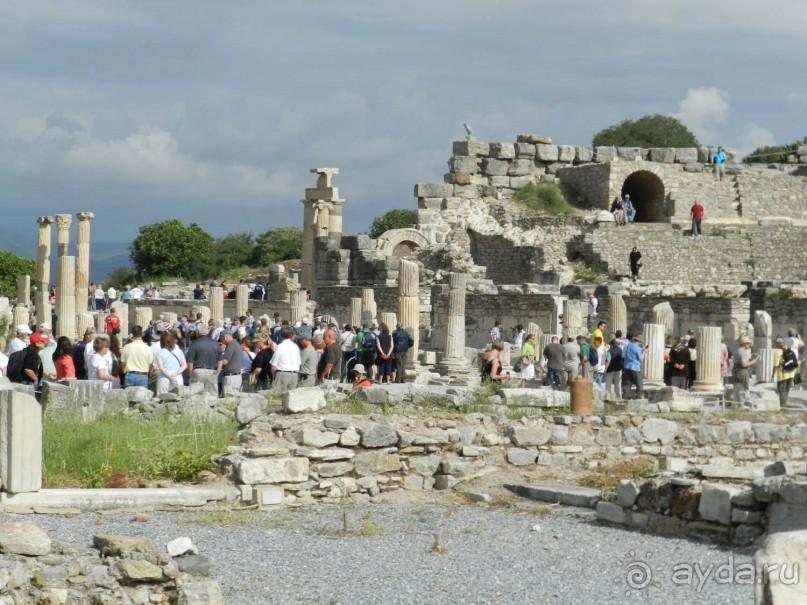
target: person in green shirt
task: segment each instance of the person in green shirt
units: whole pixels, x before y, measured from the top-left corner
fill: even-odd
[[[579,355],[581,370],[579,375],[583,378],[591,380],[593,376],[592,366],[589,362],[589,353],[591,349],[591,345],[584,336],[580,335],[577,338],[577,342],[580,348]]]
[[[535,379],[535,334],[528,334],[526,337],[521,349],[521,380],[519,388],[524,388],[527,382]]]

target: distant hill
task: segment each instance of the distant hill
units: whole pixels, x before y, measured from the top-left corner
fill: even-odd
[[[90,248],[90,280],[94,282],[103,281],[111,271],[119,267],[130,267],[129,248],[130,242],[96,242],[91,239]],[[34,229],[34,235],[22,234],[0,228],[0,248],[21,256],[35,259],[37,242]],[[55,269],[56,247],[55,229],[53,229],[53,245],[51,257],[52,284],[55,284]],[[69,250],[74,253],[75,242],[73,240]]]

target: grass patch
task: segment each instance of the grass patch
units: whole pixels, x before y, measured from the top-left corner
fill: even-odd
[[[639,479],[648,477],[657,471],[652,462],[643,457],[639,457],[631,459],[621,460],[604,467],[599,473],[595,473],[584,476],[578,482],[581,486],[594,488],[603,490],[603,492],[614,492],[620,480],[627,479]]]
[[[560,188],[555,182],[550,183],[531,183],[520,189],[515,192],[515,200],[537,213],[556,216],[566,216],[574,213],[574,208],[567,202],[562,193]]]
[[[138,417],[112,416],[105,415],[90,423],[83,423],[72,417],[59,416],[43,418],[43,482],[50,487],[122,487],[138,480],[167,479],[179,482],[194,481],[200,471],[215,469],[210,459],[212,455],[224,453],[235,440],[236,426],[234,422],[213,422],[184,417],[177,419],[161,418],[148,421]]]
[[[608,282],[608,277],[599,266],[580,262],[573,262],[571,263],[574,274],[575,283],[594,284],[603,284]]]
[[[727,235],[727,231],[723,228],[715,226],[710,229],[709,234],[711,236],[717,237],[721,237],[725,238]]]
[[[764,300],[767,302],[771,302],[788,298],[785,292],[779,289],[769,289],[765,291]]]

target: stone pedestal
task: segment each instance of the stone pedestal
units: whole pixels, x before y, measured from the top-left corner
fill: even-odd
[[[674,320],[674,312],[669,302],[664,302],[654,306],[652,312],[652,323],[656,324],[660,324],[664,326],[664,335],[675,335]]]
[[[306,314],[306,298],[307,298],[305,290],[298,290],[291,293],[290,308],[290,322],[293,326],[297,322],[302,320],[302,319]]]
[[[362,327],[362,298],[358,297],[354,297],[350,299],[350,309],[349,322],[351,326],[358,327]]]
[[[239,318],[246,315],[246,311],[249,306],[249,288],[247,284],[239,284],[236,288],[236,307],[235,316]]]
[[[754,351],[759,355],[757,363],[754,367],[757,384],[772,382],[771,377],[772,377],[776,353],[776,349],[770,348]]]
[[[57,261],[59,280],[57,284],[56,312],[57,320],[57,336],[66,336],[74,342],[77,336],[76,319],[75,278],[75,256],[60,256]]]
[[[137,325],[141,326],[145,332],[153,318],[152,307],[134,307],[133,309],[132,326]]]
[[[665,341],[664,326],[660,324],[645,324],[643,328],[643,338],[646,348],[644,359],[642,366],[644,387],[664,387],[663,374]]]
[[[99,334],[105,334],[104,324],[103,323],[103,317],[100,322],[101,325],[100,330],[96,324],[96,316],[89,312],[77,312],[76,319],[76,326],[77,338],[82,338],[88,328],[95,328]]]
[[[88,308],[89,294],[89,275],[90,253],[90,221],[94,218],[94,214],[90,212],[80,212],[75,215],[78,220],[76,252],[76,293],[78,310],[83,311]]]
[[[722,327],[701,326],[696,329],[697,356],[696,363],[696,379],[692,387],[692,391],[723,391],[723,380],[721,375]]]
[[[223,288],[219,286],[210,287],[210,310],[211,318],[215,320],[223,320],[224,318]]]
[[[627,310],[624,299],[621,295],[609,295],[610,309],[610,318],[611,328],[614,333],[618,330],[622,331],[623,337],[627,334],[628,326]],[[652,323],[661,323],[655,321]]]
[[[30,276],[26,274],[17,276],[17,296],[18,304],[27,306],[30,305],[31,300],[30,289]]]
[[[772,348],[772,321],[770,315],[765,311],[755,311],[754,316],[754,339],[753,350],[760,351]]]
[[[397,317],[396,313],[384,312],[380,314],[379,319],[380,323],[386,324],[389,329],[391,334],[395,330],[397,321]]]
[[[583,325],[582,313],[576,301],[571,301],[567,299],[563,301],[563,315],[562,319],[563,329],[561,335],[560,341],[564,343],[567,337],[575,338],[579,335],[585,333],[586,330]]]
[[[11,493],[37,492],[41,487],[42,451],[42,415],[40,403],[32,396],[9,389],[0,391],[0,478],[4,491]]]
[[[50,322],[52,311],[49,301],[50,273],[51,229],[53,218],[48,216],[42,216],[37,219],[38,227],[38,238],[37,255],[36,278],[35,310],[40,322]]]
[[[400,262],[398,280],[398,310],[397,314],[399,321],[415,342],[407,354],[407,368],[414,371],[418,365],[420,313],[419,286],[419,268],[416,262],[403,259]]]
[[[119,300],[117,300],[110,305],[110,310],[116,314],[120,321],[120,333],[123,339],[129,335],[129,305]]]
[[[374,290],[371,288],[363,288],[361,291],[361,297],[362,305],[361,316],[362,322],[364,322],[372,324],[377,317],[377,309],[374,297]]]

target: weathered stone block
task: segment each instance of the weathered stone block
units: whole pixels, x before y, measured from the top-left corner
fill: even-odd
[[[463,477],[472,475],[476,472],[476,468],[473,462],[457,458],[445,458],[441,464],[441,473],[448,475],[452,475],[458,477]]]
[[[698,163],[698,148],[675,148],[675,162],[683,164],[692,163]]]
[[[676,152],[675,148],[650,148],[650,159],[652,162],[663,163],[674,163]]]
[[[178,598],[177,605],[224,605],[224,601],[218,583],[212,580],[204,581],[184,582],[178,591]]]
[[[523,466],[535,464],[537,456],[537,451],[518,448],[509,448],[507,451],[507,458],[508,462],[516,466]]]
[[[489,144],[472,137],[470,137],[465,140],[453,142],[453,155],[458,156],[488,156],[490,152]]]
[[[237,422],[241,425],[245,425],[251,422],[255,419],[264,414],[267,406],[267,401],[261,394],[255,393],[241,393],[238,398],[238,403],[235,414]]]
[[[554,162],[558,161],[559,155],[558,145],[537,144],[536,147],[536,159],[545,162]]]
[[[517,190],[522,188],[535,182],[535,178],[532,176],[518,176],[516,177],[510,177],[509,186],[512,189]]]
[[[361,444],[365,447],[375,448],[378,447],[388,447],[398,444],[398,436],[396,431],[388,425],[380,424],[371,424],[361,429]]]
[[[587,163],[593,161],[594,153],[592,148],[588,147],[575,147],[575,163]]]
[[[0,482],[5,492],[16,493],[39,491],[41,485],[42,453],[42,412],[39,402],[32,396],[12,390],[2,390],[0,394]]]
[[[531,134],[519,134],[517,137],[517,141],[519,142],[535,144],[551,144],[552,140],[550,136]]]
[[[330,431],[323,431],[313,428],[308,428],[296,431],[292,434],[292,438],[299,444],[316,448],[324,448],[339,443],[340,438],[340,434]]]
[[[639,494],[639,488],[633,480],[627,479],[622,479],[617,486],[617,504],[621,507],[629,508],[634,505]]]
[[[637,147],[617,147],[617,157],[624,160],[633,161],[642,160],[642,149]]]
[[[515,144],[516,154],[516,158],[525,158],[534,159],[536,152],[535,145],[530,143],[520,142]]]
[[[807,603],[807,584],[803,581],[792,581],[798,576],[797,569],[802,570],[807,569],[807,531],[792,531],[776,534],[769,534],[758,551],[753,555],[757,579],[764,578],[768,581],[755,584],[755,602],[759,605],[783,605]]]
[[[419,491],[424,489],[424,477],[417,475],[408,475],[403,478],[402,486],[404,490],[408,490]]]
[[[416,184],[414,190],[415,197],[422,198],[420,197],[429,198],[439,198],[451,196],[453,195],[453,186],[446,183],[438,183],[434,184]]]
[[[596,508],[596,515],[598,520],[600,520],[620,524],[626,524],[627,520],[626,514],[623,508],[617,504],[605,501],[598,501]]]
[[[616,157],[616,148],[612,146],[595,146],[594,149],[594,161],[602,163],[614,160]]]
[[[292,390],[282,394],[281,401],[284,410],[291,413],[314,412],[326,407],[327,403],[324,396],[324,392],[318,387],[306,387]]]
[[[277,506],[283,504],[284,490],[281,486],[267,485],[259,485],[254,487],[254,500],[257,505],[261,507],[270,506]]]
[[[508,173],[511,177],[531,175],[534,165],[533,159],[516,159],[510,163]]]
[[[595,440],[598,445],[603,446],[619,446],[622,442],[622,434],[620,429],[618,428],[605,427],[600,429],[597,434]]]
[[[499,159],[513,159],[516,157],[515,148],[515,144],[503,142],[501,143],[490,143],[490,156]]]
[[[649,418],[642,424],[642,430],[645,441],[650,443],[659,442],[663,444],[671,443],[675,438],[678,428],[677,422],[656,418]]]
[[[354,462],[355,473],[360,477],[376,475],[399,470],[401,467],[400,457],[396,454],[390,454],[383,450],[375,451],[362,452],[356,455]]]
[[[477,158],[470,156],[454,156],[449,160],[450,164],[450,171],[453,173],[463,173],[474,174],[478,172],[479,166]]]
[[[286,483],[300,483],[308,480],[309,462],[308,458],[300,457],[276,457],[274,458],[250,458],[238,461],[234,466],[238,478],[241,483],[251,484]]]
[[[417,456],[409,458],[408,462],[409,472],[425,476],[433,476],[437,471],[441,463],[441,459],[437,456]]]
[[[546,444],[549,440],[551,436],[551,431],[543,427],[509,426],[507,433],[513,444],[520,447],[531,446],[538,446]]]
[[[26,522],[2,522],[0,526],[0,553],[30,556],[42,556],[50,554],[51,548],[51,541],[45,531],[38,523]]]
[[[353,470],[353,462],[337,461],[339,462],[328,462],[320,464],[315,469],[320,477],[334,477],[346,474]]]
[[[723,525],[729,525],[731,522],[731,498],[742,491],[741,487],[720,484],[702,483],[702,492],[698,511],[700,515],[704,520],[717,522]]]
[[[488,176],[507,176],[510,165],[507,161],[498,159],[486,158],[482,160],[482,173]]]
[[[566,145],[558,145],[558,161],[568,163],[574,161],[576,153],[574,146]]]

